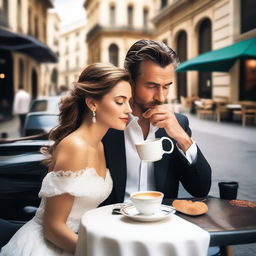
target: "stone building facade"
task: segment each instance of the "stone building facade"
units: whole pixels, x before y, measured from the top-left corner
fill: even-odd
[[[114,1],[112,0],[86,0],[84,4],[87,14],[87,25],[88,31],[86,39],[88,46],[88,63],[99,62],[110,62],[117,66],[122,67],[126,53],[130,46],[136,41],[142,38],[152,38],[153,29],[153,25],[150,21],[150,17],[153,17],[155,11],[156,1],[152,0],[139,0],[141,1],[133,0]]]
[[[43,74],[40,64],[46,62],[54,62],[58,60],[55,55],[47,46],[46,23],[47,9],[52,8],[53,6],[51,1],[29,0],[0,0],[0,68],[1,72],[0,85],[0,115],[11,114],[12,108],[12,104],[15,91],[18,89],[19,85],[23,85],[26,90],[31,94],[32,98],[36,98],[44,93]]]
[[[197,56],[205,52],[221,48],[241,40],[256,36],[256,20],[253,16],[253,11],[256,7],[256,2],[249,0],[144,0],[137,1],[127,0],[122,1],[108,0],[86,0],[84,6],[87,12],[88,28],[87,40],[88,46],[88,63],[99,61],[106,62],[111,62],[118,66],[122,67],[126,52],[134,41],[144,38],[154,39],[165,42],[178,53],[181,61],[185,61]],[[247,99],[250,95],[250,91],[251,85],[245,85],[244,81],[250,80],[247,73],[255,74],[256,63],[253,59],[246,61],[237,61],[228,73],[212,72],[202,72],[194,71],[176,73],[175,86],[171,88],[169,99],[180,99],[181,96],[197,96],[204,98],[225,97],[232,101]]]
[[[85,40],[86,38],[86,32],[87,30],[85,21],[79,21],[73,24],[72,24],[64,29],[62,29],[59,38],[59,53],[60,55],[58,67],[59,74],[58,78],[58,82],[59,86],[64,86],[68,88],[71,87],[72,83],[77,80],[79,75],[87,63],[87,45]]]

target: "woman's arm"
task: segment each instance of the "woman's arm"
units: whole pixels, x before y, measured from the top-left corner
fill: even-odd
[[[75,197],[70,194],[66,193],[60,195],[46,198],[45,210],[43,223],[44,229],[44,234],[45,238],[53,243],[60,248],[71,253],[75,253],[76,243],[79,236],[67,227],[66,223],[67,219],[71,211]],[[87,166],[87,161],[85,160],[87,153],[86,149],[86,145],[82,143],[78,140],[78,142],[75,140],[65,140],[58,145],[55,153],[51,171],[71,171],[75,172],[80,170]]]
[[[66,222],[72,208],[74,200],[74,197],[69,194],[63,194],[56,196],[47,198],[46,201],[43,224],[44,228],[44,234],[45,238],[53,243],[60,248],[68,252],[73,253],[75,252],[76,244],[78,237],[79,236],[67,227]]]

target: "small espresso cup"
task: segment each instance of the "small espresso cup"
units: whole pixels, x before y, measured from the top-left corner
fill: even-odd
[[[173,152],[174,146],[174,145],[171,139],[167,137],[161,137],[163,138],[159,138],[148,140],[146,140],[142,142],[138,143],[135,144],[138,154],[141,160],[148,162],[154,162],[162,159],[163,154],[166,153],[168,154]],[[163,149],[163,144],[161,143],[165,140],[167,140],[169,141],[171,145],[171,149],[166,151],[166,150]]]
[[[131,194],[130,199],[137,210],[143,215],[152,215],[156,213],[160,208],[163,198],[164,194],[162,192],[156,191],[138,191],[140,192],[135,192]]]
[[[219,182],[218,184],[219,188],[220,198],[223,199],[230,200],[235,199],[237,198],[238,186],[238,182],[232,181],[230,182]]]

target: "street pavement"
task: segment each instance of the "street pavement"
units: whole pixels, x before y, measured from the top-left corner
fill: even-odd
[[[209,195],[219,197],[218,181],[239,181],[239,186],[237,198],[242,199],[256,201],[256,180],[255,176],[256,168],[256,127],[254,126],[242,127],[241,123],[233,123],[221,121],[220,124],[212,120],[200,120],[195,115],[187,114],[190,121],[190,127],[192,130],[192,137],[196,142],[212,167],[212,186]],[[13,118],[12,120],[0,123],[0,133],[7,132],[10,138],[19,137],[18,128],[19,123],[17,118]],[[233,246],[234,252],[234,256],[256,256],[256,243],[253,244]],[[181,194],[185,196],[186,194],[181,188]]]

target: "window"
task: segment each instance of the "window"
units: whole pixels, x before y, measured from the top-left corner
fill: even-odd
[[[161,7],[160,8],[162,9],[167,6],[167,0],[161,0]]]
[[[128,25],[129,27],[133,27],[133,8],[134,7],[130,6],[128,8]]]
[[[65,76],[65,85],[69,86],[67,85],[69,85],[69,80],[68,76]]]
[[[29,35],[32,35],[32,26],[31,28],[32,24],[32,14],[31,7],[29,7],[28,12],[28,31]]]
[[[112,65],[118,66],[118,46],[115,44],[111,44],[109,47],[109,59],[110,63],[114,64]]]
[[[76,67],[79,67],[80,63],[79,64],[80,60],[79,62],[79,57],[77,55],[76,60]]]
[[[69,62],[70,61],[66,60],[66,70],[69,70]]]
[[[7,0],[3,0],[2,5],[2,7],[0,9],[0,25],[2,25],[8,27],[8,2]]]
[[[115,6],[113,5],[111,6],[110,7],[110,25],[115,25],[116,13]]]
[[[21,0],[18,0],[17,5],[17,27],[19,32],[22,32],[22,18],[21,20],[22,15],[22,11]]]
[[[68,54],[69,52],[69,48],[70,47],[66,46],[65,54]]]
[[[144,9],[143,12],[143,26],[146,30],[148,27],[148,15],[149,17],[148,13],[149,15],[148,9]]]
[[[35,37],[38,38],[39,37],[39,33],[38,22],[38,17],[35,17]]]
[[[251,30],[256,28],[255,10],[256,6],[256,1],[246,0],[241,0],[241,33],[244,33]]]

